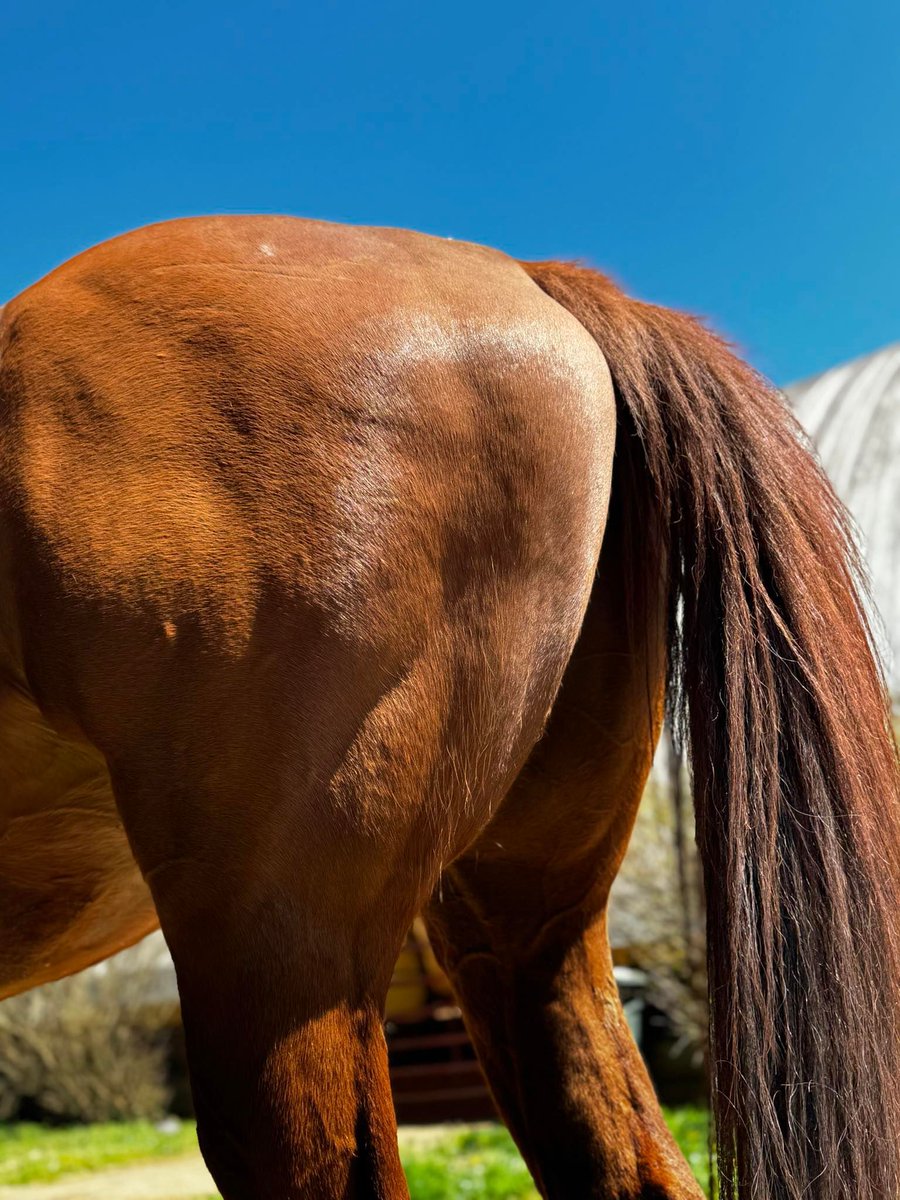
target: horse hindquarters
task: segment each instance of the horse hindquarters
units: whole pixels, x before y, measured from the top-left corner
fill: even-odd
[[[355,234],[275,221],[282,264],[259,271],[258,238],[269,244],[270,222],[220,220],[146,231],[88,252],[15,301],[0,385],[9,399],[19,546],[18,613],[31,690],[104,756],[130,845],[150,888],[177,968],[202,1145],[226,1200],[403,1195],[379,1017],[393,963],[410,920],[441,871],[485,825],[539,734],[580,627],[603,534],[614,421],[608,370],[593,340],[507,258],[423,239],[398,256],[394,236],[369,231],[362,255]]]

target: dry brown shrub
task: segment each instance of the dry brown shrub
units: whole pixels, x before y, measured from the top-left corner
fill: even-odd
[[[5,1001],[0,1007],[0,1119],[22,1114],[54,1120],[91,1122],[160,1117],[169,1109],[171,1094],[168,1072],[170,1032],[179,1010],[170,982],[160,973],[161,941],[156,935],[96,967]]]

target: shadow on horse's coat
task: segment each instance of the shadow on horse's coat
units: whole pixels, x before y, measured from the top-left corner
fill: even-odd
[[[606,936],[605,909],[652,757],[666,694],[691,750],[709,916],[714,1078],[722,1193],[746,1200],[870,1200],[898,1194],[897,780],[886,702],[855,591],[856,564],[841,511],[776,394],[695,322],[627,299],[599,274],[562,264],[520,264],[488,249],[411,234],[272,217],[175,221],[118,238],[72,260],[6,306],[0,328],[0,989],[7,995],[98,961],[161,923],[177,967],[202,1148],[226,1200],[403,1195],[380,1014],[392,967],[412,915],[423,908],[497,1100],[544,1196],[682,1199],[700,1194],[666,1129],[616,996]]]

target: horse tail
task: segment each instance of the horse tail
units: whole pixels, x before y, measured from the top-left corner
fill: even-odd
[[[617,393],[619,430],[613,488],[635,531],[625,584],[638,599],[664,591],[669,615],[669,704],[691,755],[697,830],[706,894],[712,1078],[720,1194],[727,1200],[893,1200],[900,1195],[900,835],[897,758],[887,697],[860,595],[861,573],[846,515],[778,393],[705,328],[686,316],[631,300],[598,273],[569,264],[522,264],[536,283],[588,328],[608,361]]]

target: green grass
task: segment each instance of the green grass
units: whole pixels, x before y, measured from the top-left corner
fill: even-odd
[[[709,1193],[709,1133],[710,1115],[707,1109],[687,1106],[674,1109],[663,1109],[666,1120],[682,1152],[685,1156],[695,1176],[707,1194]]]
[[[538,1200],[538,1194],[513,1142],[505,1128],[498,1127],[466,1129],[446,1134],[438,1143],[400,1151],[413,1200]],[[708,1191],[708,1112],[698,1108],[681,1108],[666,1111],[666,1119],[698,1180]]]
[[[64,1175],[91,1171],[144,1159],[181,1154],[196,1148],[195,1126],[186,1121],[175,1132],[162,1133],[150,1122],[134,1122],[57,1128],[25,1123],[0,1126],[0,1184],[11,1185],[51,1181]]]
[[[161,1133],[149,1122],[128,1123],[54,1129],[36,1125],[22,1124],[0,1128],[0,1184],[11,1185],[51,1181],[64,1175],[165,1156],[175,1156],[197,1148],[193,1123],[185,1122],[173,1133]],[[412,1200],[538,1200],[529,1175],[507,1131],[499,1126],[467,1128],[463,1126],[403,1147],[401,1154],[409,1183]],[[707,1112],[696,1108],[681,1108],[665,1112],[669,1125],[703,1187],[707,1187]]]
[[[411,1147],[401,1154],[409,1185],[412,1200],[539,1200],[526,1167],[505,1128],[498,1126],[449,1133],[436,1143],[419,1149]]]

